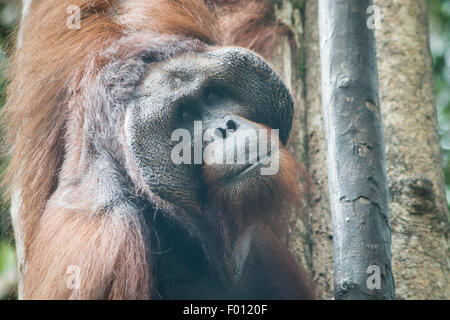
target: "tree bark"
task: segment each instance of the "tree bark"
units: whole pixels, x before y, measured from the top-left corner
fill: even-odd
[[[376,29],[377,47],[379,70],[381,108],[385,134],[392,229],[393,270],[396,281],[396,291],[397,299],[450,299],[450,294],[448,234],[449,226],[444,180],[437,128],[436,106],[433,92],[432,63],[429,47],[428,24],[428,10],[425,0],[374,0],[375,4],[381,9],[381,27]]]

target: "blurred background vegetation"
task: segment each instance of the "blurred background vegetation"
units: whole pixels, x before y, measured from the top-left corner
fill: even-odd
[[[439,130],[441,141],[441,148],[443,157],[444,169],[446,180],[447,198],[447,202],[450,203],[450,0],[428,0],[430,9],[430,45],[433,57],[434,79],[439,125]]]
[[[11,225],[5,206],[0,204],[0,299],[15,298],[15,285],[17,277],[16,264]],[[5,100],[5,94],[4,89],[6,84],[5,73],[5,69],[7,65],[8,55],[8,50],[14,42],[13,37],[15,21],[19,15],[18,0],[14,1],[0,0],[0,109],[3,105]],[[0,171],[4,165],[0,157]],[[0,138],[0,152],[4,151],[3,150]]]
[[[428,0],[430,11],[430,45],[433,56],[434,79],[438,113],[439,125],[439,132],[441,140],[441,148],[443,157],[444,169],[447,185],[447,199],[450,204],[450,0]],[[9,298],[14,298],[15,294],[14,291],[17,275],[15,265],[15,257],[10,222],[7,214],[5,212],[0,220],[0,299]],[[4,74],[8,58],[8,49],[14,41],[14,25],[16,20],[19,15],[18,0],[0,0],[0,93],[0,109],[4,102],[4,89],[6,81]],[[0,168],[3,166],[0,162]]]

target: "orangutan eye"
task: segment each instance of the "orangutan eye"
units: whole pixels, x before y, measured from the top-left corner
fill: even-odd
[[[216,102],[221,99],[222,99],[229,94],[224,88],[222,88],[214,86],[208,86],[204,91],[204,98],[206,102],[212,103]]]
[[[207,87],[209,88],[205,89],[204,96],[205,96],[205,100],[209,102],[215,101],[219,99],[219,91],[212,87]]]
[[[192,114],[190,110],[186,107],[183,107],[181,111],[180,116],[182,121],[186,121],[189,120]]]

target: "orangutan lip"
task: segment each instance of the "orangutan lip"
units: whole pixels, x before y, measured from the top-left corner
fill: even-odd
[[[251,164],[238,174],[238,176],[242,176],[252,171],[258,167],[260,163],[260,161],[256,161],[258,162]]]
[[[262,162],[271,156],[271,152],[268,152],[268,153],[265,157],[261,158],[257,161],[255,163],[251,164],[238,174],[237,176],[242,176],[252,171],[258,167]]]

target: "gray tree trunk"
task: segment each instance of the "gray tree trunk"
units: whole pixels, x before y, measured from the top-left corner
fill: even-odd
[[[372,0],[319,0],[319,24],[320,30],[323,109],[327,142],[327,163],[329,179],[330,203],[333,226],[334,252],[334,298],[342,300],[367,299],[394,299],[394,285],[391,263],[391,241],[385,156],[385,148],[378,96],[378,77],[375,39],[373,30],[374,24],[369,24],[367,9],[373,5]]]
[[[392,231],[392,245],[393,265],[397,299],[450,299],[449,277],[448,216],[444,188],[444,182],[437,130],[436,111],[433,92],[431,59],[428,45],[427,8],[424,0],[374,0],[381,13],[381,27],[376,29],[381,109],[385,136]],[[297,106],[296,124],[291,148],[298,159],[304,163],[313,181],[312,194],[308,197],[306,212],[298,210],[291,213],[287,243],[298,259],[309,269],[319,289],[319,298],[333,299],[333,246],[326,160],[326,151],[322,110],[317,0],[275,0],[279,20],[292,28],[296,46],[291,46],[286,38],[274,52],[274,63],[291,83]]]

